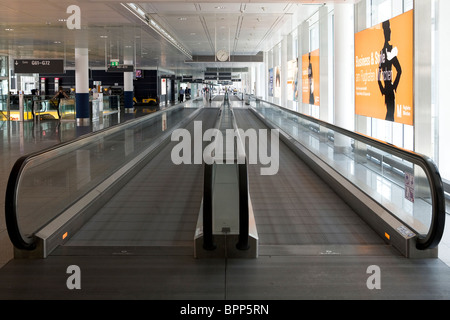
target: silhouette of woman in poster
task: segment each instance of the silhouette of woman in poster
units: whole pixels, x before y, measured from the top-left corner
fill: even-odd
[[[277,88],[281,87],[281,79],[280,70],[277,66],[276,68],[276,78],[275,87]]]
[[[385,120],[391,121],[395,121],[394,115],[396,103],[395,102],[395,94],[401,77],[402,71],[397,55],[398,55],[398,49],[390,44],[391,36],[390,22],[389,20],[382,23],[385,39],[385,43],[380,55],[380,62],[378,76],[378,83],[382,96],[384,94],[387,111]],[[394,66],[397,72],[397,73],[394,83],[393,80],[393,75],[392,66]]]
[[[275,67],[275,74],[276,72],[275,81],[275,97],[279,98],[280,97],[281,87],[281,78],[280,69],[279,67]]]
[[[314,96],[314,86],[313,73],[311,59],[311,53],[309,53],[309,57],[308,74],[309,86],[310,90],[309,95],[309,103],[313,105],[314,105],[315,101]]]

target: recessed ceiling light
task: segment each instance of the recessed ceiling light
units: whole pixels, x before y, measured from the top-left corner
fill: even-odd
[[[14,31],[14,29],[12,28],[5,28],[5,31]]]
[[[180,18],[177,19],[181,21],[185,21],[188,19],[184,17],[180,17]]]
[[[214,8],[219,9],[225,9],[225,7],[223,6],[217,6]]]
[[[193,36],[197,34],[194,32],[193,32],[189,34]]]
[[[101,35],[100,38],[104,38],[105,39],[109,37],[105,35]]]

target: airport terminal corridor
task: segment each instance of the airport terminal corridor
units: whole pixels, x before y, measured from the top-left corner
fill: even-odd
[[[259,165],[249,166],[249,189],[259,237],[259,256],[255,259],[239,259],[227,258],[195,259],[193,253],[193,238],[202,196],[202,165],[174,165],[170,160],[170,154],[175,142],[171,142],[163,149],[73,236],[44,259],[14,259],[0,270],[0,299],[185,299],[230,300],[253,299],[259,300],[326,299],[447,299],[450,293],[445,284],[450,275],[449,267],[439,259],[407,259],[391,246],[386,244],[366,223],[297,156],[284,144],[280,142],[280,172],[275,176],[261,176]],[[233,97],[230,104],[240,128],[267,128],[249,109],[243,101]],[[214,126],[223,104],[223,96],[216,105],[202,105],[200,113],[193,119],[202,122],[204,130]],[[382,290],[371,290],[367,288],[368,268],[373,265],[379,266],[382,271]],[[81,290],[69,290],[66,285],[67,267],[77,265],[81,271]],[[161,122],[155,121],[150,127],[160,128]],[[193,121],[185,127],[192,131]],[[181,109],[188,112],[192,109]]]
[[[309,304],[313,300],[412,300],[450,300],[450,175],[449,74],[450,0],[328,0],[324,1],[146,0],[131,3],[116,0],[0,1],[0,204],[3,208],[0,223],[0,301],[104,300],[118,302],[110,310],[120,309],[119,300],[152,302],[144,314],[154,318],[153,309],[166,311],[165,318],[242,318],[251,314],[228,314],[225,306],[249,305],[246,311],[277,319],[305,313],[304,306],[335,313],[333,306]]]

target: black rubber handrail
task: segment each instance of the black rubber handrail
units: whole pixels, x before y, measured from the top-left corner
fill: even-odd
[[[430,158],[425,155],[404,149],[374,138],[342,128],[313,117],[293,111],[267,101],[259,100],[262,102],[271,105],[284,111],[311,122],[339,133],[348,137],[379,149],[387,153],[401,158],[421,167],[424,171],[430,184],[432,204],[432,215],[430,228],[427,235],[418,235],[417,239],[416,248],[420,250],[432,249],[438,246],[442,238],[445,226],[445,219],[446,215],[445,208],[445,195],[443,182],[437,166]]]
[[[17,200],[17,186],[22,172],[26,164],[30,160],[31,156],[23,156],[16,161],[11,171],[7,185],[5,203],[5,219],[9,237],[13,245],[17,248],[23,250],[34,250],[36,247],[36,242],[34,236],[23,236],[18,223],[16,206]]]
[[[238,242],[236,248],[240,250],[247,250],[250,248],[249,245],[249,201],[248,178],[248,171],[247,160],[245,157],[245,163],[241,164],[238,164],[239,190],[239,231]]]
[[[204,176],[203,199],[203,248],[210,251],[215,249],[216,247],[213,241],[213,191],[214,179],[213,164],[204,164]]]
[[[95,138],[102,134],[111,134],[121,130],[124,126],[131,126],[150,119],[166,111],[177,109],[181,105],[174,105],[167,108],[162,109],[158,112],[152,114],[129,120],[111,127],[86,134],[70,141],[64,142],[48,148],[20,157],[14,164],[9,176],[5,196],[5,220],[9,237],[12,243],[17,249],[30,251],[35,249],[37,245],[35,235],[22,235],[18,221],[16,203],[17,205],[17,188],[23,171],[27,164],[38,157],[61,148],[86,141],[90,138]]]
[[[248,176],[247,158],[244,163],[238,164],[238,185],[239,201],[239,229],[238,242],[235,247],[240,250],[247,250],[250,248],[249,243],[249,199]],[[214,164],[204,164],[204,174],[203,197],[203,248],[210,251],[216,249],[216,245],[214,244],[213,229],[213,208],[214,186]]]
[[[248,172],[248,163],[244,152],[235,145],[235,154],[238,157],[235,159],[238,169],[238,186],[239,202],[238,206],[239,210],[239,229],[238,242],[235,247],[239,250],[247,250],[250,248],[249,243],[249,195]],[[213,229],[213,208],[214,186],[214,167],[215,163],[211,164],[204,163],[203,206],[203,248],[206,250],[216,250],[216,245],[214,244]],[[234,129],[238,129],[233,113],[233,125]],[[239,143],[243,144],[240,136],[239,135]],[[229,100],[224,100],[224,103],[229,103]]]
[[[237,133],[238,137],[238,140],[235,146],[235,154],[237,155],[238,171],[239,197],[239,234],[238,241],[236,248],[240,250],[247,250],[250,248],[249,243],[249,224],[250,226],[249,217],[249,188],[248,165],[248,160],[245,152],[244,146],[244,142],[238,131]],[[233,127],[236,131],[239,128],[237,124],[235,115],[233,110],[231,110],[232,114]]]

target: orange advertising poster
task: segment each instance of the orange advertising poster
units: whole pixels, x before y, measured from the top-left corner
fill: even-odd
[[[355,113],[360,115],[409,125],[413,126],[413,26],[413,10],[355,34]]]
[[[320,79],[319,75],[320,69],[319,60],[320,62],[319,49],[309,53],[302,56],[302,103],[320,106]]]

